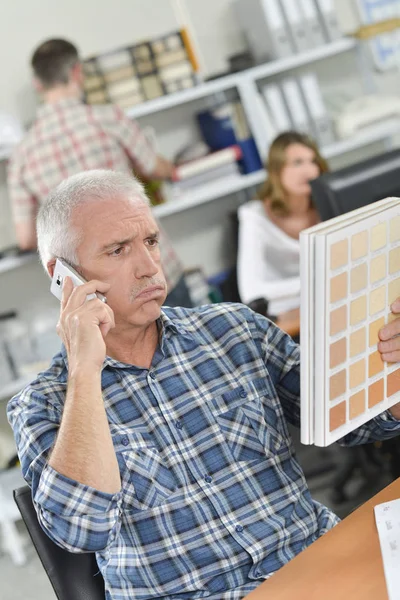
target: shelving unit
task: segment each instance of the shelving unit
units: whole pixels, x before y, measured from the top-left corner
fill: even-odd
[[[260,184],[267,176],[265,169],[247,175],[239,175],[214,181],[185,192],[176,197],[172,197],[163,204],[155,207],[152,212],[159,218],[166,217],[171,215],[217,199]],[[328,159],[364,146],[384,140],[393,135],[400,132],[400,119],[392,118],[365,128],[351,138],[338,141],[321,149],[322,155]]]

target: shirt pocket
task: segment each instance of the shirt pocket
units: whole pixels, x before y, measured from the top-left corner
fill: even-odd
[[[211,401],[215,419],[235,459],[239,461],[247,461],[264,460],[275,456],[284,446],[284,439],[277,427],[277,422],[267,422],[266,418],[267,412],[260,385],[255,385],[251,383],[245,383],[232,388],[219,396],[214,397]]]
[[[121,473],[123,492],[123,502],[126,510],[147,510],[161,505],[166,502],[176,490],[178,486],[175,476],[165,463],[158,448],[148,435],[135,432],[126,432],[121,435],[116,436],[113,440]]]

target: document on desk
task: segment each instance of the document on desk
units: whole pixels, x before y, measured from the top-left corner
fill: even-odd
[[[384,570],[389,600],[400,600],[400,502],[400,498],[392,501],[380,504],[374,507],[375,517],[383,560]]]

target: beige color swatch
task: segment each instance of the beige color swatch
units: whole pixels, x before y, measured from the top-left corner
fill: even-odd
[[[343,370],[330,377],[330,400],[333,400],[346,392],[346,370]]]
[[[330,409],[330,430],[331,432],[337,429],[346,423],[346,402],[341,402],[341,403]]]
[[[352,260],[357,260],[367,255],[368,249],[368,231],[363,231],[352,236],[351,241],[351,256]]]
[[[347,289],[347,271],[330,279],[330,300],[332,304],[346,297],[348,292]]]
[[[365,412],[365,390],[363,389],[350,397],[349,404],[349,418],[352,419],[356,417]]]
[[[380,329],[384,326],[385,322],[384,316],[369,324],[369,347],[376,345],[379,341],[378,333]]]
[[[381,354],[377,351],[374,352],[368,356],[368,377],[370,378],[376,375],[382,371],[384,367],[384,365],[381,358]]]
[[[374,283],[386,277],[386,254],[381,254],[371,260],[370,265],[370,283]]]
[[[400,245],[399,247],[392,249],[389,253],[389,273],[392,274],[400,270]]]
[[[377,250],[385,246],[387,241],[386,234],[386,223],[381,223],[371,228],[371,251]]]
[[[391,219],[390,224],[390,242],[395,242],[400,240],[400,216],[396,216]]]
[[[354,293],[363,289],[367,286],[367,263],[363,263],[356,267],[351,270],[350,278],[351,282],[351,292]]]
[[[346,239],[331,245],[331,269],[334,270],[347,264],[348,262],[348,240]]]
[[[356,362],[350,365],[349,370],[350,388],[354,388],[364,383],[365,379],[365,359]]]
[[[367,299],[365,295],[364,295],[352,301],[350,305],[350,324],[355,325],[366,319],[367,313]]]
[[[341,331],[343,331],[347,326],[347,313],[346,306],[343,306],[335,310],[331,311],[330,316],[330,334],[331,336],[335,335]]]
[[[384,400],[384,383],[383,379],[380,379],[376,382],[375,382],[368,387],[368,407],[371,408]]]
[[[349,351],[350,357],[353,357],[365,351],[366,347],[366,330],[364,326],[350,334]]]
[[[378,288],[371,291],[369,299],[369,315],[373,315],[385,309],[386,305],[386,286],[382,286]]]
[[[346,361],[346,338],[342,338],[330,345],[330,368],[332,369]]]

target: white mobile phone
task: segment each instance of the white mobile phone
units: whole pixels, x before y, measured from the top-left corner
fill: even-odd
[[[53,276],[50,289],[51,293],[61,301],[62,295],[62,291],[64,280],[66,276],[70,277],[75,287],[83,284],[87,282],[79,273],[65,261],[62,259],[57,259],[55,264]],[[87,294],[87,300],[98,298],[106,304],[107,300],[101,293],[97,292],[92,294]]]

